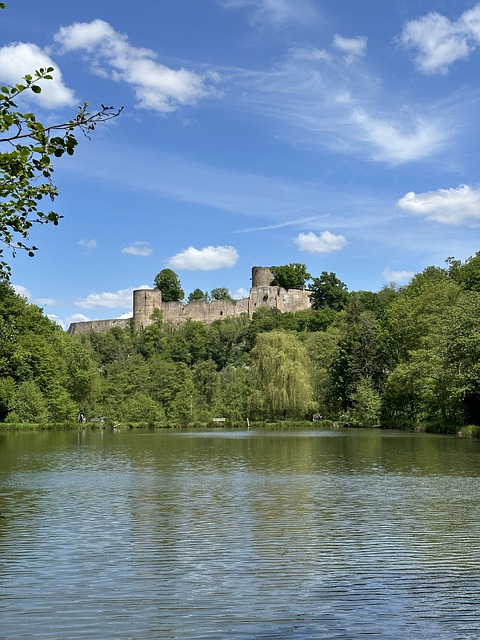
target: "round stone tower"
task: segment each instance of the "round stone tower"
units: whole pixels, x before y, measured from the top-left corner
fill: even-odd
[[[274,278],[273,275],[269,267],[252,267],[252,288],[257,287],[269,287]]]
[[[144,328],[153,323],[150,317],[155,309],[161,308],[162,300],[162,295],[160,289],[147,290],[149,289],[133,290],[133,318],[135,328]]]

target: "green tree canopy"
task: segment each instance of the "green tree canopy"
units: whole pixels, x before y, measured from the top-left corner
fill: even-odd
[[[327,307],[334,310],[339,311],[345,307],[348,301],[349,296],[346,284],[339,279],[334,272],[329,272],[323,271],[320,277],[313,279],[313,285],[311,286],[312,294],[311,299],[313,309],[319,309]]]
[[[184,291],[182,290],[180,280],[178,276],[173,270],[166,268],[159,272],[155,278],[154,283],[156,288],[162,292],[162,300],[165,302],[178,301],[184,299]]]
[[[468,421],[474,424],[480,424],[480,292],[467,291],[460,296],[456,304],[445,310],[441,330],[438,341],[444,373],[448,375],[450,391],[449,396],[461,400],[463,407],[463,417]]]
[[[273,266],[270,268],[274,278],[272,285],[282,287],[286,289],[304,289],[306,282],[311,279],[311,275],[308,272],[305,264],[297,263],[291,263],[287,265]]]
[[[187,302],[190,303],[190,302],[202,300],[208,303],[210,298],[207,290],[205,292],[198,288],[195,289],[195,290],[188,295]]]
[[[41,309],[15,293],[9,283],[0,281],[0,381],[0,419],[14,422],[37,421],[41,422],[70,420],[74,419],[79,410],[87,408],[94,403],[99,392],[100,376],[97,364],[91,351],[75,337],[68,335],[57,325],[44,316]]]
[[[286,417],[286,415],[303,416],[312,406],[313,396],[311,380],[311,363],[305,347],[294,334],[280,331],[273,331],[257,335],[256,345],[252,351],[252,388],[254,389],[253,404],[270,418]]]
[[[449,276],[456,282],[466,290],[480,292],[480,252],[476,252],[475,256],[468,258],[462,265],[461,261],[450,258],[446,259],[449,265]]]
[[[228,300],[232,302],[234,302],[234,300],[231,296],[228,289],[224,287],[217,287],[219,288],[214,288],[211,292],[211,298],[214,300]]]
[[[32,257],[38,248],[27,241],[33,224],[51,223],[57,225],[61,217],[58,213],[42,206],[42,202],[55,200],[59,192],[53,181],[54,166],[52,161],[65,155],[73,155],[77,145],[76,132],[80,131],[88,138],[98,124],[116,117],[121,111],[103,105],[98,112],[88,112],[88,103],[83,104],[71,120],[47,125],[42,124],[34,113],[20,111],[16,102],[29,92],[40,93],[42,89],[41,84],[53,78],[53,67],[39,69],[23,77],[21,82],[12,86],[4,85],[0,87],[0,242],[11,249],[14,257],[17,250],[24,250]],[[10,267],[3,259],[0,263],[0,276],[9,278]],[[4,250],[0,248],[0,261]],[[4,4],[0,2],[0,8],[4,8]]]

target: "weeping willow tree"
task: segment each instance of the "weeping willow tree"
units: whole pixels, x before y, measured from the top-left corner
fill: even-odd
[[[312,408],[313,396],[311,378],[311,363],[304,345],[296,338],[294,334],[280,331],[274,331],[258,334],[256,344],[252,351],[252,364],[251,373],[254,392],[252,398],[253,405],[262,415],[271,419],[277,418],[281,415],[285,419],[287,415],[294,417],[304,416],[307,411]]]

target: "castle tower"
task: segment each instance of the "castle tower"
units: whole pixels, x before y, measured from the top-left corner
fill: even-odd
[[[252,288],[259,287],[266,287],[270,286],[274,278],[272,273],[269,267],[252,267]]]
[[[154,310],[158,308],[160,309],[162,304],[162,295],[159,289],[150,290],[146,289],[144,290],[134,290],[133,295],[133,313],[134,327],[137,329],[144,328],[152,323],[150,316],[151,316]]]

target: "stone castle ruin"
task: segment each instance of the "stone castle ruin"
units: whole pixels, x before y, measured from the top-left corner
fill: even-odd
[[[180,301],[170,302],[163,302],[161,291],[157,289],[133,290],[133,318],[125,319],[98,320],[72,323],[67,332],[71,334],[98,332],[103,332],[113,328],[128,328],[132,322],[135,329],[142,329],[153,323],[152,314],[157,309],[162,312],[163,321],[178,324],[185,323],[188,319],[209,324],[215,320],[236,317],[246,313],[250,319],[257,308],[266,307],[277,309],[281,312],[293,312],[310,309],[310,292],[304,289],[291,289],[287,290],[281,287],[271,285],[274,278],[269,267],[252,267],[252,285],[248,298],[233,301],[227,300],[214,300],[210,302],[200,300],[184,303]]]

